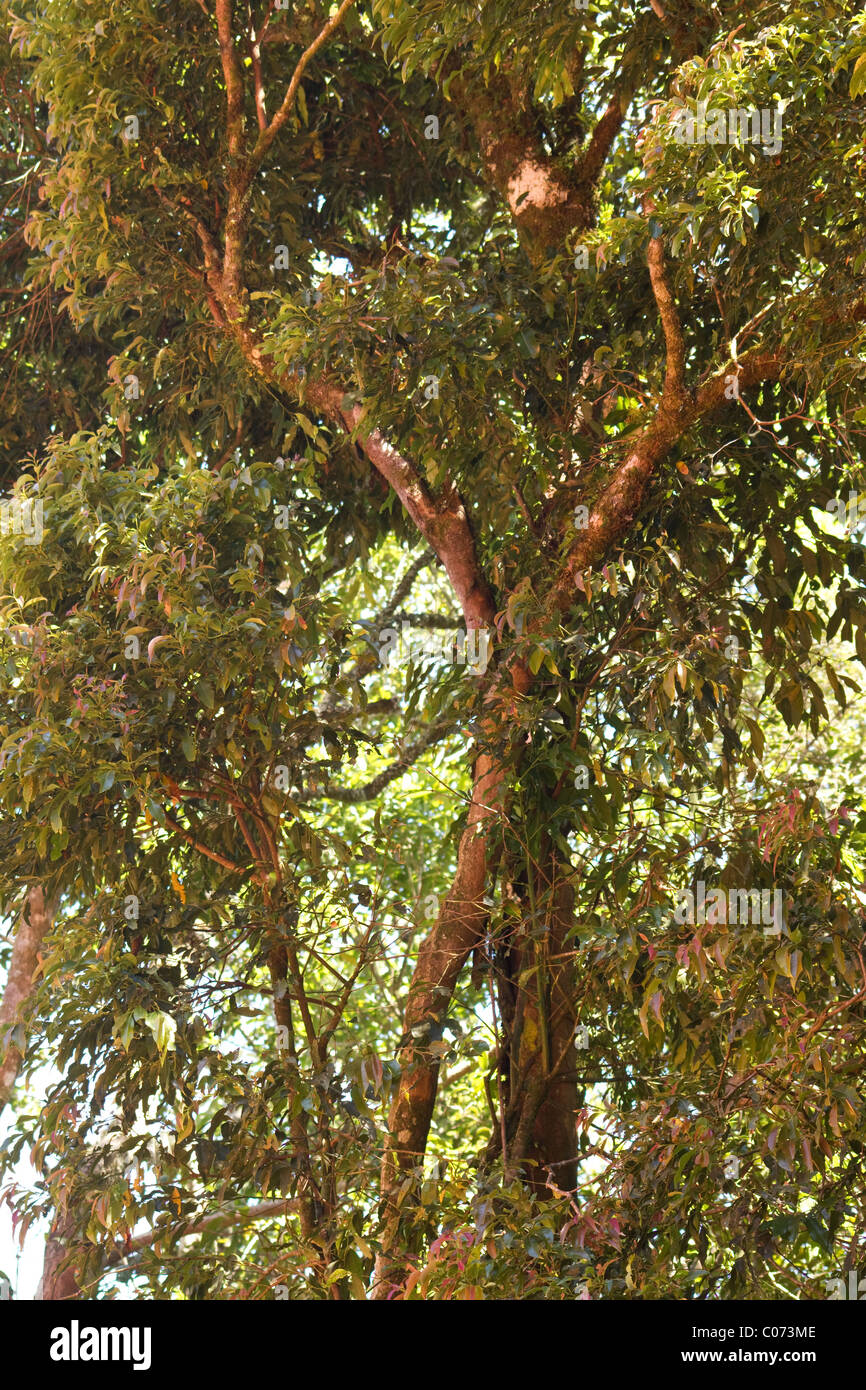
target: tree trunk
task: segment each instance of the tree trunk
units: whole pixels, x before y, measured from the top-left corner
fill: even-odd
[[[26,906],[21,916],[16,934],[6,983],[0,1007],[0,1049],[7,1030],[21,1020],[23,1011],[32,992],[40,948],[52,924],[57,901],[47,902],[41,886],[37,884],[30,888]],[[23,1058],[23,1050],[11,1043],[0,1055],[0,1111],[4,1108],[10,1098]]]
[[[402,1205],[410,1188],[417,1188],[436,1097],[439,1062],[429,1056],[430,1029],[445,1016],[463,965],[483,934],[487,911],[482,904],[490,869],[489,833],[493,819],[491,807],[499,796],[501,772],[484,754],[476,762],[472,805],[458,851],[458,864],[454,882],[432,929],[421,946],[409,991],[401,1047],[401,1076],[389,1116],[387,1142],[382,1164],[381,1189],[386,1224],[382,1252],[377,1260],[372,1297],[389,1299],[398,1289],[407,1269],[398,1247]]]
[[[549,849],[542,866],[535,874],[534,908],[529,919],[530,931],[513,954],[516,971],[515,1009],[510,1042],[509,1117],[506,1127],[515,1134],[507,1155],[507,1171],[513,1175],[520,1167],[538,1195],[550,1195],[551,1185],[567,1190],[576,1186],[575,1062],[574,943],[566,939],[573,924],[574,895],[564,869]]]
[[[81,1291],[74,1264],[61,1270],[60,1266],[69,1253],[74,1223],[69,1214],[57,1213],[46,1241],[42,1277],[36,1299],[47,1301],[75,1300],[87,1296]]]

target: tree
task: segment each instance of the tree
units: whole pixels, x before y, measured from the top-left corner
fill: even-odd
[[[57,1064],[58,1082],[37,1115],[20,1110],[8,1156],[30,1141],[44,1173],[19,1210],[55,1212],[46,1297],[133,1277],[157,1296],[528,1297],[804,1294],[858,1263],[863,1112],[855,1088],[866,1038],[859,769],[838,762],[856,743],[857,664],[866,661],[863,547],[857,543],[864,429],[864,20],[856,5],[631,5],[388,3],[265,7],[149,0],[115,6],[24,0],[6,7],[13,54],[6,91],[26,173],[3,213],[12,235],[3,349],[18,361],[4,545],[3,883],[10,905],[37,890],[59,904],[29,1003],[15,997],[16,1047]],[[57,340],[35,334],[34,304],[63,321]]]

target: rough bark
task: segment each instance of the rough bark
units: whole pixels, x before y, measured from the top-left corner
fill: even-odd
[[[8,1029],[23,1020],[24,1011],[33,989],[41,945],[52,924],[57,903],[47,901],[41,885],[34,885],[31,889],[17,929],[6,983],[0,1007],[0,1045]],[[11,1043],[5,1050],[0,1063],[0,1111],[4,1108],[10,1098],[23,1058],[22,1050]]]
[[[578,160],[558,160],[545,151],[533,113],[528,106],[519,78],[500,72],[483,84],[458,77],[450,83],[449,94],[470,117],[490,181],[510,211],[528,255],[536,262],[554,248],[561,248],[570,234],[587,230],[594,221],[594,186],[623,122],[628,103],[626,96],[615,95],[602,115]]]
[[[36,1299],[47,1301],[68,1301],[88,1297],[80,1283],[80,1272],[72,1257],[65,1263],[74,1250],[78,1235],[74,1209],[70,1208],[57,1209],[46,1241],[43,1265],[43,1273]]]
[[[537,1091],[529,1086],[520,1106],[531,1116],[531,1131],[527,1125],[529,1141],[525,1154],[518,1151],[511,1156],[513,1166],[524,1163],[529,1182],[541,1195],[548,1195],[551,1181],[565,1191],[576,1186],[575,1065],[574,942],[566,939],[573,922],[574,894],[563,867],[548,853],[549,881],[545,883],[539,874],[539,887],[549,898],[543,941],[535,944],[536,969],[524,1014],[521,1053],[517,1061],[518,1070],[529,1078],[541,1081]]]
[[[439,1063],[428,1055],[430,1027],[445,1016],[458,978],[468,956],[482,936],[487,915],[482,901],[489,875],[490,831],[503,778],[503,768],[484,754],[477,759],[472,799],[466,828],[460,841],[455,879],[435,923],[420,948],[409,991],[400,1050],[401,1074],[388,1122],[388,1138],[382,1165],[381,1190],[385,1219],[384,1251],[377,1262],[373,1297],[388,1298],[398,1284],[401,1271],[393,1253],[400,1221],[400,1202],[415,1183],[423,1157],[436,1098]]]

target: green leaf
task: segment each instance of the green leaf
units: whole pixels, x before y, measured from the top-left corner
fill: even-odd
[[[866,92],[866,52],[858,57],[853,69],[849,83],[849,95],[853,100]]]
[[[173,1046],[177,1028],[176,1022],[171,1016],[161,1012],[147,1015],[146,1020],[155,1040],[161,1059],[165,1057],[169,1048]]]

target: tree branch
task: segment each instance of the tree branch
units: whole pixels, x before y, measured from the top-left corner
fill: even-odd
[[[490,625],[496,613],[490,590],[479,569],[473,537],[463,502],[456,490],[452,487],[443,499],[437,501],[413,466],[375,429],[368,434],[360,430],[365,408],[357,404],[348,411],[342,409],[343,393],[337,385],[322,380],[309,385],[305,398],[354,435],[372,463],[396,492],[406,510],[445,568],[468,628]]]
[[[294,105],[302,76],[310,61],[339,26],[354,0],[342,0],[338,10],[327,22],[317,36],[309,45],[297,63],[281,106],[265,130],[260,133],[252,152],[250,177],[258,167],[279,132],[286,123]]]
[[[685,343],[676,303],[666,272],[662,236],[651,236],[647,252],[647,258],[652,289],[661,320],[666,346],[666,362],[663,392],[663,400],[675,403],[685,395]],[[652,200],[647,197],[644,201],[644,211],[649,216],[655,208]]]
[[[551,590],[550,601],[553,607],[568,608],[579,576],[605,555],[613,542],[619,538],[633,519],[643,500],[648,483],[656,468],[675,444],[694,423],[728,403],[726,392],[732,377],[736,376],[740,388],[778,380],[791,363],[781,355],[755,353],[741,359],[736,370],[729,364],[695,392],[672,400],[663,398],[654,421],[640,433],[635,444],[591,509],[587,525],[576,537],[559,577]]]
[[[227,131],[229,156],[237,160],[242,154],[243,130],[243,75],[234,45],[232,30],[232,0],[216,0],[216,12],[220,54],[227,97]]]
[[[584,152],[574,168],[568,169],[545,151],[530,112],[525,109],[523,85],[501,73],[486,84],[471,84],[461,78],[453,79],[448,95],[467,111],[474,126],[490,180],[508,205],[529,254],[536,259],[552,246],[561,246],[568,234],[589,229],[594,219],[593,189],[624,120],[628,104],[626,92],[617,91],[597,123]]]
[[[248,165],[244,168],[243,153],[244,120],[243,105],[243,73],[236,53],[232,31],[232,0],[216,0],[216,9],[220,52],[227,97],[227,138],[229,161],[227,176],[228,198],[224,236],[224,248],[219,297],[231,321],[240,320],[243,316],[242,257],[248,194],[253,174]]]
[[[194,835],[168,814],[164,812],[164,822],[166,826],[177,834],[198,851],[215,862],[235,873],[246,874],[251,869],[242,867],[218,852],[211,849],[196,839]]]
[[[623,107],[627,105],[622,95],[618,91],[611,99],[605,111],[598,121],[580,161],[579,168],[579,178],[581,183],[589,186],[594,185],[601,173],[611,148],[625,118]]]
[[[426,751],[447,736],[451,725],[433,725],[394,762],[367,783],[357,788],[326,785],[321,788],[300,793],[292,798],[296,804],[304,804],[314,800],[327,799],[354,804],[374,799],[389,783],[403,775]]]
[[[435,558],[432,550],[426,548],[409,566],[405,574],[398,584],[389,602],[374,621],[377,626],[386,625],[393,617],[399,606],[409,595],[417,577]]]
[[[189,1224],[179,1229],[175,1226],[152,1230],[130,1238],[125,1246],[112,1249],[106,1260],[106,1267],[112,1268],[120,1264],[131,1255],[135,1255],[169,1236],[182,1239],[195,1234],[206,1234],[296,1210],[300,1207],[298,1199],[276,1199],[259,1203],[253,1206],[216,1213]]]

